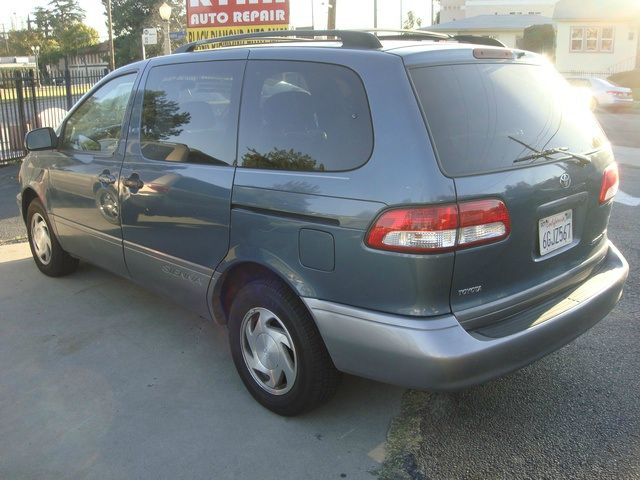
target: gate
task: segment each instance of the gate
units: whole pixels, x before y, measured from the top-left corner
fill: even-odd
[[[79,98],[104,76],[102,75],[88,75],[83,72],[73,72],[68,71],[58,76],[49,76],[45,78],[36,74],[34,70],[12,70],[10,71],[0,71],[0,165],[6,164],[21,158],[27,153],[24,147],[24,137],[29,130],[41,127],[49,127],[56,128],[66,113]]]

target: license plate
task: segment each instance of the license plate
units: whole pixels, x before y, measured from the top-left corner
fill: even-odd
[[[572,243],[573,238],[572,235],[573,231],[572,226],[572,210],[568,210],[557,214],[543,218],[539,220],[539,243],[540,255],[543,256],[547,254]]]

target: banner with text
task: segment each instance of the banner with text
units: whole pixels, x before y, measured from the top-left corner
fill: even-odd
[[[187,36],[189,42],[210,38],[263,31],[285,30],[289,28],[289,0],[187,0]]]

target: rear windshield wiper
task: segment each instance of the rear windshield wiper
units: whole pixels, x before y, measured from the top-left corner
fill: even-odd
[[[546,158],[561,153],[565,154],[567,159],[575,159],[583,166],[591,163],[591,159],[587,155],[587,154],[577,153],[569,151],[568,147],[559,147],[541,150],[539,150],[512,136],[507,137],[520,144],[535,153],[521,157],[513,161],[513,163],[518,163],[528,161],[534,161],[540,158]],[[595,152],[589,152],[588,154],[594,153]]]

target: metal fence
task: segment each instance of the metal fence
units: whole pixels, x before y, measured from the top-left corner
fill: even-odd
[[[39,75],[33,70],[0,71],[0,165],[6,164],[27,155],[24,146],[24,136],[31,129],[42,127],[49,127],[56,128],[66,113],[79,98],[105,75],[86,75],[81,72],[73,73],[66,71],[64,75],[43,77]]]

